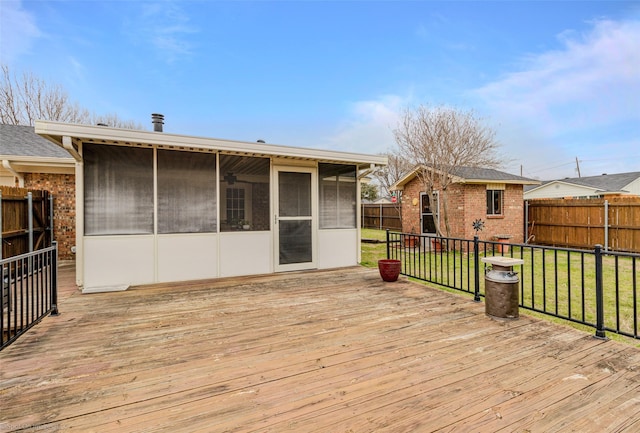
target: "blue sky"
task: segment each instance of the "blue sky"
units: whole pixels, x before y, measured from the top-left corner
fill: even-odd
[[[496,130],[507,172],[543,179],[577,176],[576,157],[582,176],[640,170],[640,1],[162,1],[1,1],[0,57],[13,72],[28,71],[63,86],[75,102],[97,114],[114,113],[152,128],[149,115],[156,111],[165,114],[165,132],[248,141],[263,139],[268,143],[369,153],[383,152],[395,146],[392,132],[403,109],[416,105],[447,106],[474,111]]]

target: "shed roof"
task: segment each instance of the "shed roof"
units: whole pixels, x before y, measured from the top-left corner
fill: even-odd
[[[457,166],[452,168],[451,173],[455,178],[455,183],[503,183],[527,185],[536,185],[540,183],[539,181],[488,168]],[[408,173],[393,186],[392,189],[402,189],[408,183],[416,177],[421,166],[417,166]]]
[[[387,158],[383,156],[278,145],[253,142],[248,142],[211,138],[198,137],[157,132],[144,131],[97,126],[70,124],[47,121],[36,121],[35,132],[62,147],[64,137],[70,137],[76,150],[79,143],[85,142],[109,145],[141,146],[145,147],[152,146],[169,149],[199,151],[216,151],[251,156],[278,157],[288,159],[315,160],[327,162],[346,163],[355,164],[359,166],[382,165],[387,165]]]

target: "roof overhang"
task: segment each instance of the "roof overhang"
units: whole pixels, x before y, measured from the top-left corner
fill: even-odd
[[[8,164],[14,172],[22,173],[54,173],[73,174],[75,171],[75,162],[73,158],[41,157],[17,155],[0,155],[0,160],[4,169]]]
[[[76,148],[81,143],[162,148],[175,150],[209,152],[218,152],[249,156],[268,157],[274,157],[286,159],[311,160],[326,162],[355,164],[360,168],[364,168],[387,165],[387,158],[383,156],[277,145],[273,144],[258,143],[209,138],[145,131],[97,126],[73,124],[38,120],[35,124],[35,132],[45,138],[64,148],[65,137],[69,137]]]

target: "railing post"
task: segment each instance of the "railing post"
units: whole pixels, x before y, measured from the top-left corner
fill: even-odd
[[[595,247],[595,271],[596,309],[596,332],[595,337],[601,339],[606,339],[604,321],[604,307],[603,284],[602,252],[602,245],[597,244]]]
[[[390,259],[390,229],[386,229],[386,258],[389,259]]]
[[[53,194],[49,194],[48,196],[49,206],[49,223],[50,241],[53,242],[54,238],[54,198]]]
[[[475,235],[473,240],[474,258],[474,272],[475,276],[474,287],[474,301],[479,303],[481,299],[480,296],[480,270],[479,247],[479,239],[477,235]]]

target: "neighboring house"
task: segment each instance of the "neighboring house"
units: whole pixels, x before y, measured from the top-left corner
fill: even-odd
[[[73,258],[72,250],[75,245],[75,162],[68,152],[51,142],[36,134],[33,127],[25,126],[0,124],[0,185],[21,187],[33,190],[47,190],[54,196],[54,238],[58,242],[59,258],[65,260]]]
[[[543,182],[542,185],[525,188],[524,200],[544,198],[605,198],[608,196],[640,196],[640,171],[632,172],[575,178],[568,178]]]
[[[76,281],[85,290],[121,290],[130,285],[270,273],[295,270],[334,268],[357,265],[360,259],[360,177],[372,168],[386,164],[386,157],[249,142],[243,142],[96,126],[76,125],[37,120],[34,131],[70,152],[76,160],[76,179],[77,227]]]
[[[477,234],[481,240],[494,240],[498,237],[507,237],[510,242],[523,242],[524,234],[524,212],[523,185],[538,185],[538,181],[491,169],[468,167],[457,167],[452,171],[453,181],[447,188],[448,216],[451,230],[448,236],[460,238],[471,239],[476,233],[473,227],[474,220],[482,220],[485,228]],[[437,185],[434,189],[437,203],[432,202],[417,174],[420,169],[416,168],[401,179],[391,189],[401,191],[402,216],[403,232],[421,234],[435,234],[437,225],[446,236],[442,213],[442,193]]]

